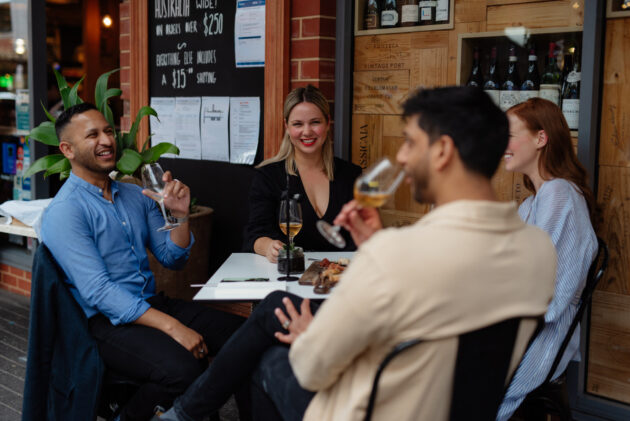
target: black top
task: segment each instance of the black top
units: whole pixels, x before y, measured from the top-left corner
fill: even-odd
[[[279,211],[282,191],[286,189],[286,180],[285,161],[280,161],[263,166],[257,170],[252,182],[249,197],[249,219],[244,231],[244,251],[253,252],[254,242],[261,237],[267,237],[286,242],[286,237],[279,228]],[[290,195],[299,194],[303,221],[303,226],[299,233],[294,237],[294,243],[307,251],[337,251],[341,250],[329,243],[319,232],[315,224],[319,219],[307,196],[299,175],[290,177]],[[330,182],[328,207],[321,219],[331,223],[341,210],[344,204],[353,199],[353,190],[354,182],[361,173],[361,168],[351,163],[335,158],[334,163],[334,180]],[[354,251],[356,247],[348,232],[342,229],[341,232],[346,240],[345,251]]]

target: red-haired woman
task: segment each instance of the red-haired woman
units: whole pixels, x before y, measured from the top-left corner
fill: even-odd
[[[523,173],[525,187],[533,193],[519,206],[519,214],[525,222],[538,226],[549,234],[558,253],[555,293],[546,313],[544,327],[527,351],[510,385],[496,420],[507,420],[519,406],[526,395],[540,385],[547,376],[562,341],[576,312],[580,296],[584,287],[589,267],[597,252],[597,241],[593,226],[593,217],[595,210],[595,200],[587,182],[587,172],[578,160],[573,148],[569,129],[560,109],[552,102],[539,98],[532,98],[507,110],[510,127],[510,140],[505,155],[505,166],[507,170]],[[563,373],[569,361],[579,356],[579,329],[577,329],[555,373],[554,378]]]

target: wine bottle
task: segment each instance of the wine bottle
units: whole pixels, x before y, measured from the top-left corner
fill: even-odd
[[[579,120],[580,83],[581,79],[579,56],[576,49],[572,60],[568,60],[572,63],[565,62],[565,66],[572,66],[567,71],[567,75],[563,85],[562,98],[562,111],[565,118],[570,129],[574,130],[578,130]]]
[[[539,96],[540,80],[538,69],[538,65],[535,47],[531,45],[528,57],[528,68],[527,73],[521,86],[520,97],[520,102],[524,102],[530,98]]]
[[[499,89],[500,89],[498,77],[497,60],[497,47],[492,47],[491,51],[491,55],[488,75],[484,82],[483,87],[484,91],[489,95],[497,106],[500,106],[500,94]]]
[[[366,5],[364,23],[364,29],[368,30],[373,29],[378,29],[380,25],[380,19],[379,6],[377,0],[368,0]]]
[[[435,16],[437,1],[424,1],[420,0],[419,3],[420,21],[420,25],[430,25],[435,24]]]
[[[435,23],[444,23],[448,22],[449,18],[449,0],[437,0],[435,19]]]
[[[419,11],[418,0],[403,0],[399,2],[402,3],[401,10],[401,26],[413,26],[418,25],[419,19]]]
[[[515,45],[511,44],[509,49],[508,66],[506,76],[501,86],[500,95],[500,107],[503,111],[507,111],[511,107],[519,103],[520,97],[519,86],[520,86],[518,74],[517,63],[516,49]]]
[[[479,48],[475,46],[473,56],[473,63],[470,75],[467,84],[467,86],[483,87],[483,78],[480,66],[480,61],[479,59],[480,55]]]
[[[381,28],[392,28],[398,26],[399,18],[396,6],[396,0],[385,0],[383,8],[381,12]]]
[[[556,63],[555,52],[555,43],[551,42],[549,45],[548,61],[543,74],[541,77],[540,90],[539,94],[541,98],[547,99],[557,105],[560,105],[561,76]]]

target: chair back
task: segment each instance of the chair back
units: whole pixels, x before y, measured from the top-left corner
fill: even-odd
[[[494,420],[505,391],[506,382],[519,329],[523,318],[512,318],[459,336],[457,355],[455,366],[449,420]],[[419,338],[397,344],[393,350],[388,353],[378,367],[369,398],[364,421],[370,421],[374,410],[379,381],[385,367],[398,355],[404,351],[422,342]],[[536,318],[540,327],[540,319]]]
[[[574,333],[578,323],[582,320],[585,310],[589,305],[594,291],[597,285],[603,276],[608,264],[609,254],[608,248],[606,244],[601,238],[597,237],[598,243],[598,251],[589,269],[585,286],[582,292],[579,304],[578,309],[566,334],[557,353],[553,363],[543,384],[549,383],[559,364]]]

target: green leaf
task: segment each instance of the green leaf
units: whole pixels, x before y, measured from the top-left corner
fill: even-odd
[[[78,90],[80,85],[86,76],[84,74],[78,82],[76,82],[70,90],[68,96],[69,103],[73,106],[79,104],[83,102],[81,98],[78,95]]]
[[[100,110],[103,114],[103,109],[109,99],[116,96],[120,96],[122,94],[122,90],[117,88],[109,88],[104,94],[102,100],[102,102],[97,104],[98,106],[99,112]]]
[[[106,120],[111,127],[114,128],[115,126],[113,113],[109,105],[105,104],[104,108],[102,112]]]
[[[55,75],[57,82],[59,90],[61,90],[65,88],[68,88],[68,85],[64,77],[57,70],[53,68],[53,71]]]
[[[49,112],[45,107],[43,103],[44,102],[40,100],[41,105],[48,119],[53,123],[57,122],[56,121],[56,120]]]
[[[109,76],[114,73],[120,69],[115,69],[101,75],[97,80],[95,87],[95,99],[96,105],[100,107],[101,104],[103,104],[106,95]],[[101,112],[105,113],[102,109]]]
[[[126,148],[130,147],[129,143],[135,143],[137,133],[141,119],[146,116],[152,115],[157,117],[157,112],[152,108],[148,106],[143,106],[138,112],[136,116],[135,122],[133,124],[129,133],[129,136],[127,140]]]
[[[142,159],[144,163],[153,163],[157,161],[163,154],[168,153],[179,155],[179,149],[174,145],[170,143],[166,142],[162,142],[147,150],[142,153]]]
[[[62,173],[68,171],[68,173],[71,169],[71,166],[70,161],[66,158],[64,156],[64,159],[60,160],[56,163],[50,166],[46,172],[45,171],[44,177],[48,177],[50,175],[58,173]]]
[[[60,180],[63,180],[69,177],[71,170],[67,170],[60,173]]]
[[[136,170],[143,162],[142,157],[139,153],[134,150],[130,149],[125,149],[122,154],[121,158],[118,160],[117,165],[118,170],[127,175],[132,175]]]
[[[32,138],[38,141],[47,145],[54,146],[59,146],[59,141],[56,134],[54,124],[49,121],[45,121],[38,126],[33,129],[29,134],[29,139]]]
[[[37,160],[31,165],[29,167],[23,176],[25,177],[29,177],[40,171],[47,170],[55,164],[65,158],[65,156],[61,154],[51,154],[53,155],[48,155],[41,158]]]
[[[117,159],[119,159],[124,149],[123,146],[124,137],[126,134],[119,131],[116,131],[116,147]]]
[[[150,144],[150,140],[153,134],[152,134],[148,136],[147,137],[145,141],[140,150],[141,153],[143,153],[148,150],[149,144]]]
[[[62,99],[64,105],[64,109],[68,109],[70,107],[69,94],[70,89],[64,77],[55,69],[53,69],[55,76],[56,77],[60,95]]]

